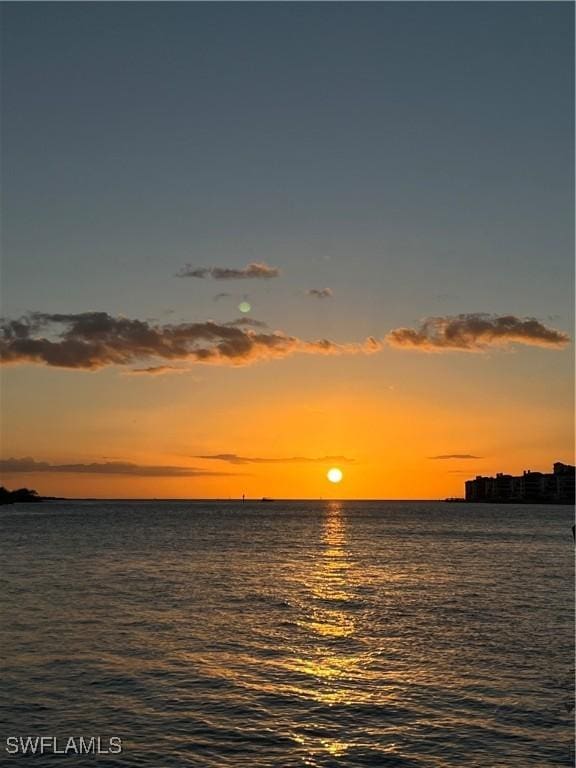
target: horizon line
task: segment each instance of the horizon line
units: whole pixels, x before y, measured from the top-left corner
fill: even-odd
[[[63,497],[47,496],[42,498],[46,501],[185,501],[201,502],[206,501],[236,502],[243,503],[257,501],[255,502],[310,501],[325,501],[329,502],[336,501],[344,502],[357,501],[445,501],[447,497],[413,498],[395,498],[373,497],[351,498],[305,497],[244,497],[211,497],[105,497]]]

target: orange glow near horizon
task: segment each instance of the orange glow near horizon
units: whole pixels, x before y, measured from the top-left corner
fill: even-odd
[[[571,463],[573,438],[565,409],[553,409],[546,400],[527,407],[517,393],[491,400],[488,407],[479,408],[475,391],[458,391],[458,396],[414,394],[366,385],[350,386],[345,377],[328,389],[324,372],[303,395],[289,378],[274,389],[273,366],[236,371],[208,371],[209,385],[195,389],[181,377],[142,382],[105,375],[83,374],[93,404],[88,410],[79,389],[71,390],[66,409],[45,408],[43,401],[5,412],[2,457],[33,457],[35,461],[61,466],[58,471],[4,472],[1,482],[9,488],[32,487],[44,495],[91,498],[253,498],[434,499],[463,495],[464,481],[478,474],[519,473],[528,468],[548,471],[555,460]],[[50,401],[73,374],[34,370],[35,376],[42,375],[45,401]],[[97,472],[88,465],[129,462],[141,473]],[[146,476],[148,467],[169,467],[188,472],[187,476]],[[269,376],[266,399],[254,387],[256,374]],[[346,481],[330,484],[326,478],[330,469],[341,469]],[[62,465],[84,465],[82,472],[63,472]],[[23,371],[9,371],[16,384]],[[502,430],[502,424],[515,423],[515,430]],[[227,394],[232,382],[235,388],[233,400]],[[458,459],[459,454],[470,454],[478,458]],[[454,454],[455,459],[434,458]]]

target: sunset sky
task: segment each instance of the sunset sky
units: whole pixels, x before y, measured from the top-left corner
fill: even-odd
[[[475,475],[550,468],[553,461],[573,462],[573,284],[574,222],[573,4],[560,2],[408,3],[3,3],[2,202],[1,458],[2,484],[73,497],[241,497],[437,498],[463,494],[464,480]],[[343,470],[343,482],[334,486],[325,478],[330,466]]]

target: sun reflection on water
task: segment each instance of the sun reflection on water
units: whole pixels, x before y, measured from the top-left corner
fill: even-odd
[[[323,550],[319,553],[314,569],[307,579],[307,587],[313,599],[311,611],[313,615],[301,624],[321,636],[340,638],[351,637],[355,631],[355,619],[345,607],[353,598],[350,589],[349,572],[353,565],[346,546],[346,531],[342,513],[342,503],[333,501],[328,504],[322,534]]]
[[[312,570],[306,576],[307,602],[303,607],[308,615],[299,624],[308,634],[310,642],[303,644],[301,650],[306,652],[291,660],[291,669],[309,677],[310,683],[302,693],[320,704],[330,706],[352,704],[361,688],[356,684],[362,673],[363,654],[358,654],[355,641],[357,619],[352,610],[356,604],[354,563],[347,544],[346,526],[341,502],[332,501],[327,505],[321,535],[321,547],[316,556]],[[327,734],[320,721],[297,730],[294,736],[308,754],[304,764],[315,765],[314,756],[329,755],[334,758],[343,755],[352,745],[342,738],[342,733]]]

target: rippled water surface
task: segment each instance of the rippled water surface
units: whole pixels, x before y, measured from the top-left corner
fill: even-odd
[[[1,508],[1,564],[2,738],[0,760],[12,765],[62,765],[244,767],[336,766],[518,768],[571,765],[573,652],[572,511],[569,507],[475,505],[401,502],[144,502],[57,502]],[[9,757],[5,750],[7,735],[121,737],[124,751],[119,755]]]

